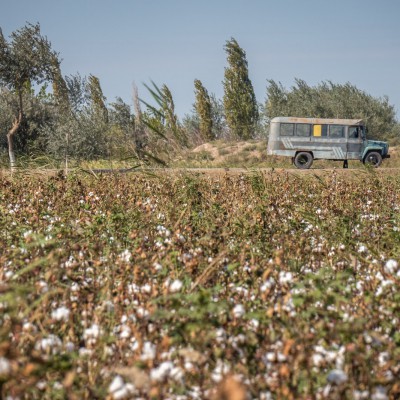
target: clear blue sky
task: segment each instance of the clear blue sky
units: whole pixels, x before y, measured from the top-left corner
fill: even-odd
[[[400,116],[400,0],[155,0],[0,0],[0,26],[5,36],[29,22],[41,24],[42,34],[46,35],[63,60],[61,67],[64,75],[79,73],[84,76],[92,74],[99,78],[108,102],[113,102],[118,95],[131,105],[132,82],[138,86],[140,98],[149,99],[143,84],[154,80],[158,85],[167,84],[173,95],[179,117],[191,111],[194,100],[193,80],[200,79],[209,92],[222,99],[223,93],[222,83],[226,61],[223,45],[233,36],[246,52],[250,75],[258,101],[265,102],[267,79],[273,79],[288,87],[294,85],[294,78],[301,78],[312,86],[326,79],[338,83],[350,82],[375,97],[387,96]]]

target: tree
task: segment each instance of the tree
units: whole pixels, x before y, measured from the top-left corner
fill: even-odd
[[[88,80],[88,87],[93,110],[97,115],[104,119],[105,122],[108,122],[108,112],[107,108],[105,104],[106,98],[103,94],[99,79],[95,75],[90,74]]]
[[[43,127],[42,132],[47,144],[47,152],[53,156],[57,161],[64,161],[67,171],[70,161],[78,162],[83,159],[93,159],[110,155],[110,125],[106,120],[102,106],[97,105],[93,94],[94,90],[87,78],[81,76],[78,74],[59,79],[55,82],[63,82],[61,86],[65,85],[66,97],[58,95],[59,91],[55,91],[53,94],[56,100],[57,111],[54,119]]]
[[[165,142],[171,144],[176,150],[179,147],[188,147],[188,139],[179,122],[178,118],[175,113],[175,107],[171,91],[169,89],[164,83],[160,89],[153,81],[151,87],[145,84],[144,85],[157,105],[153,106],[141,99],[140,101],[146,106],[147,110],[142,116],[142,122],[150,131],[150,133],[162,138]]]
[[[46,81],[51,81],[53,77],[54,64],[59,65],[58,54],[51,49],[51,45],[47,38],[41,35],[39,24],[33,25],[28,23],[26,26],[12,33],[10,42],[6,41],[0,28],[0,84],[17,94],[18,100],[12,124],[7,134],[8,149],[11,169],[15,169],[16,163],[14,148],[14,136],[19,130],[23,121],[24,115],[24,93],[30,88],[33,83],[40,84]]]
[[[200,134],[203,140],[207,141],[215,139],[213,135],[213,128],[212,109],[211,100],[207,90],[202,84],[200,80],[195,79],[194,83],[195,87],[195,108],[199,118],[199,126]]]
[[[224,81],[224,99],[223,97],[225,111],[225,115],[228,126],[234,136],[245,140],[254,137],[256,127],[258,119],[258,108],[252,84],[248,75],[248,65],[245,52],[239,45],[235,39],[231,37],[231,40],[227,41],[224,48],[227,55],[228,67],[225,68]]]
[[[64,78],[63,77],[61,72],[60,63],[58,59],[53,59],[53,77],[52,81],[53,93],[55,103],[61,112],[70,110],[70,101],[69,97],[68,88]]]
[[[211,103],[212,127],[213,132],[212,134],[214,138],[218,139],[227,137],[228,128],[227,127],[225,115],[223,102],[221,99],[217,99],[216,95],[212,92],[210,96]]]
[[[188,147],[188,141],[185,133],[182,129],[179,123],[177,115],[175,113],[175,107],[171,91],[164,83],[161,89],[162,99],[162,107],[163,113],[165,120],[166,128],[170,131],[181,146]]]

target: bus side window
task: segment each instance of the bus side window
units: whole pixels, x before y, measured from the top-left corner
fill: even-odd
[[[345,133],[345,126],[339,125],[330,125],[330,137],[335,138],[343,138]]]
[[[296,136],[306,137],[310,136],[311,126],[310,124],[297,124],[296,127]]]
[[[293,136],[294,134],[294,124],[290,123],[282,123],[280,126],[280,136]]]
[[[351,138],[359,138],[360,134],[359,136],[359,127],[355,126],[351,126],[350,128],[349,126],[349,133],[348,137]]]
[[[313,125],[313,136],[316,137],[326,137],[328,134],[328,125]]]

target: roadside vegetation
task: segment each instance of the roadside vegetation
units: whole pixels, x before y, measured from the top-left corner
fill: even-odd
[[[4,398],[54,399],[58,398],[161,399],[247,399],[397,399],[400,393],[399,283],[400,187],[398,177],[367,170],[352,179],[331,170],[323,177],[276,172],[229,176],[202,177],[194,174],[101,176],[78,175],[43,177],[1,175],[0,284],[0,392]]]
[[[139,89],[133,85],[131,105],[119,98],[108,100],[103,94],[100,78],[93,75],[83,76],[78,74],[67,76],[63,75],[61,57],[52,47],[51,42],[42,34],[40,24],[28,24],[12,33],[6,39],[0,29],[0,162],[3,167],[10,166],[14,170],[28,166],[37,165],[67,169],[85,164],[108,161],[108,165],[119,166],[166,166],[181,165],[191,151],[204,143],[216,141],[230,143],[267,139],[269,121],[276,116],[343,118],[363,118],[369,128],[369,137],[389,141],[391,145],[399,144],[400,128],[394,108],[386,97],[376,98],[349,83],[321,82],[313,88],[299,78],[291,88],[285,88],[282,84],[271,79],[267,80],[265,102],[257,101],[249,74],[246,53],[234,38],[228,39],[222,49],[226,52],[227,64],[221,75],[224,92],[222,100],[209,92],[203,83],[194,76],[192,112],[180,118],[176,115],[173,94],[167,84],[151,82],[144,84],[143,90],[151,100],[144,101],[139,94]],[[228,164],[240,162],[233,157]]]

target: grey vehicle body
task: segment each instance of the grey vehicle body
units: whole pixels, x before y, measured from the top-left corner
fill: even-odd
[[[286,117],[276,117],[271,120],[267,151],[268,155],[274,155],[291,157],[297,168],[309,168],[314,159],[337,160],[346,162],[343,166],[347,167],[347,160],[358,160],[378,167],[384,158],[389,158],[389,147],[386,142],[367,140],[366,135],[366,129],[363,120],[357,119],[330,119]]]

